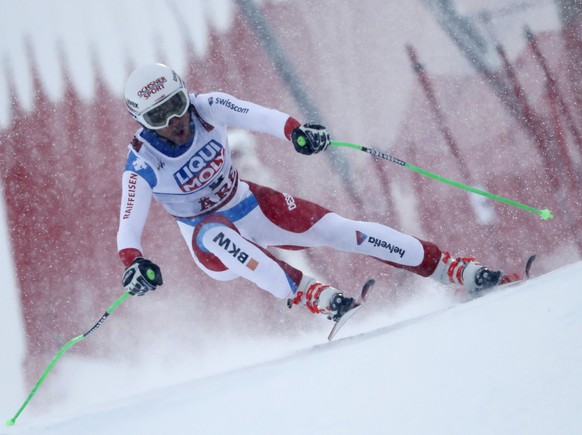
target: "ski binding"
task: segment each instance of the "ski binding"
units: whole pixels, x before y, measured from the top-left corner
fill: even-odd
[[[375,279],[369,279],[363,286],[359,297],[355,301],[351,308],[340,318],[337,321],[330,332],[328,336],[328,341],[331,341],[347,321],[363,306],[366,301],[369,291],[375,283]]]

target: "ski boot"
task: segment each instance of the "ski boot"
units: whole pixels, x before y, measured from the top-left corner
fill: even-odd
[[[309,311],[313,313],[326,314],[329,319],[336,322],[348,311],[354,306],[354,299],[343,295],[340,291],[330,286],[317,281],[313,279],[305,279],[304,277],[293,299],[288,299],[288,307],[290,308],[294,305],[305,305]]]
[[[482,265],[472,257],[454,258],[447,252],[443,252],[438,265],[432,277],[445,284],[454,284],[462,286],[470,294],[476,295],[485,290],[495,286],[515,281],[522,279],[518,274],[507,275],[500,271],[493,271]]]

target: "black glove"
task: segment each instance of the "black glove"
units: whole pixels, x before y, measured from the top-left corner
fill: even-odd
[[[291,140],[297,152],[307,155],[314,154],[325,150],[330,145],[330,137],[325,127],[321,125],[313,123],[307,123],[293,129],[291,136]]]
[[[137,257],[125,271],[122,280],[122,284],[127,292],[133,295],[142,296],[150,290],[155,290],[158,286],[163,284],[163,281],[160,268],[150,261],[141,257]]]

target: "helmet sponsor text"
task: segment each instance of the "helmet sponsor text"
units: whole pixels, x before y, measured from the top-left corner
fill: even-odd
[[[138,91],[138,97],[148,99],[152,95],[157,93],[165,88],[165,84],[168,80],[164,77],[160,77],[149,83]]]

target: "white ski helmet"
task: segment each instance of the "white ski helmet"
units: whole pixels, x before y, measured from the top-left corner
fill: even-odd
[[[134,70],[127,79],[125,89],[125,100],[126,106],[131,115],[141,124],[147,128],[155,130],[167,127],[172,117],[180,117],[185,114],[190,104],[188,92],[182,80],[178,74],[166,65],[157,63],[142,66]]]

